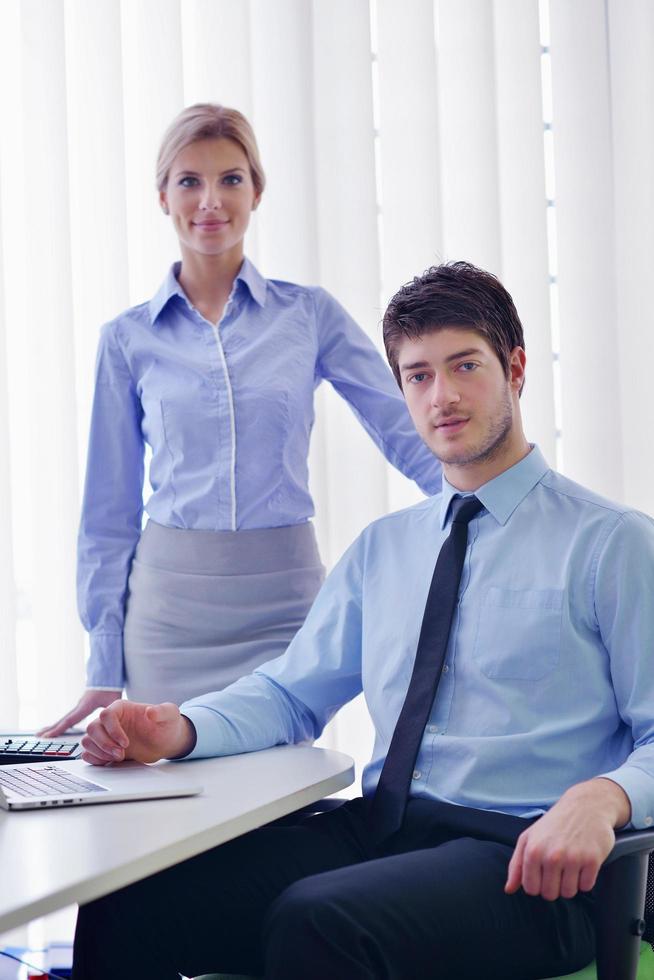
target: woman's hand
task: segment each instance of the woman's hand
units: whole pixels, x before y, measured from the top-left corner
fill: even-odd
[[[122,700],[118,700],[101,712],[98,718],[89,725],[87,733],[82,739],[83,759],[91,764],[99,765],[131,759],[147,763],[155,762],[163,758],[174,758],[188,754],[195,745],[196,737],[195,729],[190,720],[181,714],[176,704],[170,703],[151,705]]]
[[[98,708],[106,707],[121,697],[121,689],[113,690],[86,690],[75,707],[61,718],[57,722],[38,731],[37,735],[42,738],[53,738],[62,734]]]

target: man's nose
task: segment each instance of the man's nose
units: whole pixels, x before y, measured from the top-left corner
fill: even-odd
[[[433,381],[431,393],[431,402],[434,407],[443,408],[449,406],[458,402],[460,397],[457,389],[451,378],[446,374],[436,374]]]

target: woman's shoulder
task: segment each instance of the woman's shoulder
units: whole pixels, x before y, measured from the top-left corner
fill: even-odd
[[[101,337],[108,341],[119,341],[124,332],[141,327],[147,327],[151,326],[150,307],[150,302],[146,301],[123,310],[112,318],[101,325],[100,329]]]

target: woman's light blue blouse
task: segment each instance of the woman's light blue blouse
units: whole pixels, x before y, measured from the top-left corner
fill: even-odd
[[[131,561],[143,524],[144,446],[152,448],[149,475],[151,493],[144,509],[155,522],[169,527],[226,530],[287,526],[307,521],[315,512],[308,488],[308,449],[314,417],[313,390],[326,378],[345,399],[386,458],[430,495],[440,490],[441,467],[416,434],[397,385],[376,348],[343,308],[324,289],[265,279],[246,258],[221,321],[214,326],[191,305],[177,281],[178,265],[173,266],[153,300],[128,310],[103,327],[99,345],[85,489],[78,545],[78,601],[82,620],[92,642],[86,682],[93,688],[120,688],[123,684],[123,624],[126,589]]]

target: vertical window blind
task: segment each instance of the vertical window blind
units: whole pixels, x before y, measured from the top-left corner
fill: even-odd
[[[0,715],[3,725],[34,725],[58,716],[83,686],[84,638],[74,609],[75,545],[98,326],[127,306],[149,298],[177,254],[176,241],[155,200],[154,160],[165,125],[187,103],[210,100],[238,107],[253,121],[269,183],[248,239],[248,253],[265,275],[323,285],[340,299],[378,344],[384,303],[403,282],[440,260],[467,259],[498,274],[513,295],[524,323],[529,363],[523,406],[528,436],[569,476],[651,513],[654,470],[649,433],[654,419],[648,392],[653,336],[649,291],[654,244],[654,5],[643,0],[302,0],[0,0],[0,633],[2,672]],[[310,463],[319,537],[325,562],[330,566],[362,527],[380,514],[418,499],[418,492],[387,466],[333,391],[320,389]],[[356,706],[328,738],[365,756],[369,733]]]

